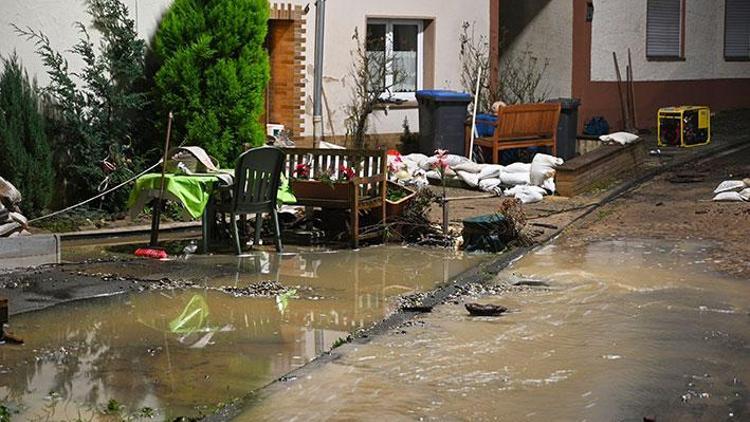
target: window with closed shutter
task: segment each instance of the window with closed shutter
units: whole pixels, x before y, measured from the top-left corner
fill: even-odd
[[[750,60],[750,0],[726,0],[725,7],[725,58],[728,60]]]
[[[647,0],[647,57],[652,58],[682,58],[682,46],[683,0]]]

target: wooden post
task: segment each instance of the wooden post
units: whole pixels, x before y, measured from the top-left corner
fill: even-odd
[[[443,234],[447,236],[448,235],[449,221],[449,202],[444,198],[442,202],[443,220]]]

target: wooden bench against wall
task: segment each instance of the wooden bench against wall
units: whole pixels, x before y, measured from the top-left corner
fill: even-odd
[[[500,151],[518,148],[537,147],[551,147],[552,155],[556,155],[556,149],[557,131],[561,107],[560,103],[543,103],[539,104],[522,104],[503,107],[499,110],[497,122],[485,121],[478,121],[495,127],[493,137],[484,137],[475,139],[474,144],[478,146],[487,148],[492,151],[492,163],[499,163]],[[465,155],[469,155],[471,131],[471,124],[466,128],[465,149]]]
[[[297,196],[297,204],[305,206],[351,210],[350,225],[352,247],[357,248],[360,240],[382,236],[382,230],[369,230],[363,235],[360,220],[362,212],[370,210],[377,212],[382,222],[385,222],[386,202],[387,161],[385,150],[325,149],[301,148],[288,148],[283,150],[286,154],[284,172],[287,177],[292,181],[296,165],[306,163],[310,165],[310,178],[315,180],[322,172],[331,171],[337,172],[342,165],[355,169],[356,175],[348,184],[348,194],[340,198],[306,198]]]

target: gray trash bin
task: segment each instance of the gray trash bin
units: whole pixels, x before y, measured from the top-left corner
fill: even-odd
[[[423,90],[416,93],[416,97],[419,104],[419,149],[421,153],[432,156],[436,149],[445,149],[454,154],[464,155],[464,124],[467,114],[467,106],[472,100],[472,95],[460,92],[437,90]]]
[[[559,98],[548,100],[547,103],[561,103],[561,113],[557,133],[557,141],[556,145],[557,151],[557,155],[565,160],[568,160],[575,157],[576,153],[576,145],[578,114],[578,109],[580,105],[580,100],[572,98]]]

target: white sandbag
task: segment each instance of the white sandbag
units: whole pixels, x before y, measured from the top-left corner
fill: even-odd
[[[479,189],[486,192],[490,192],[492,191],[501,184],[501,180],[498,178],[489,178],[487,179],[482,179],[480,180],[478,185]]]
[[[628,132],[616,132],[614,133],[600,136],[599,140],[606,142],[612,142],[617,143],[621,145],[626,145],[634,142],[640,138],[636,135]]]
[[[532,165],[536,163],[544,164],[551,167],[555,167],[564,164],[564,160],[561,158],[546,154],[541,153],[537,153],[534,157],[532,161]]]
[[[745,182],[740,180],[728,180],[730,181],[725,181],[719,184],[719,185],[714,191],[714,193],[719,193],[731,191],[737,191],[746,187]]]
[[[750,188],[746,188],[739,193],[743,200],[748,201],[750,201]]]
[[[545,180],[542,186],[548,193],[553,194],[556,192],[556,185],[554,179],[554,177]]]
[[[728,191],[726,192],[722,192],[716,195],[713,199],[713,201],[722,202],[734,202],[743,201],[743,197],[741,196],[739,192]]]
[[[555,174],[554,168],[550,166],[543,162],[533,162],[531,166],[530,175],[530,184],[537,186],[541,186],[546,179],[554,178]]]
[[[514,196],[520,193],[525,193],[529,192],[541,194],[543,196],[547,194],[546,190],[538,186],[526,185],[519,185],[508,189],[504,191],[505,196]]]
[[[471,161],[468,161],[451,167],[457,172],[462,171],[469,173],[476,174],[480,173],[483,167],[482,165],[475,163]]]
[[[448,154],[443,158],[449,167],[453,167],[466,162],[469,162],[468,158],[459,155],[453,154]],[[428,158],[420,163],[420,167],[425,170],[430,170],[434,168],[438,160],[436,156],[433,156]]]
[[[24,229],[28,228],[28,221],[26,217],[19,213],[14,212],[10,212],[9,215],[10,220],[14,221],[21,225]]]
[[[429,158],[427,155],[419,153],[413,153],[403,156],[402,155],[402,160],[405,160],[410,161],[421,167],[421,163],[428,159]]]
[[[503,173],[529,173],[531,168],[531,164],[527,163],[516,162],[504,167],[503,169]]]
[[[492,179],[499,179],[500,175],[504,168],[504,166],[491,164],[486,164],[488,165],[484,165],[479,173],[479,180]]]
[[[500,179],[503,185],[509,186],[524,185],[528,185],[530,182],[530,172],[511,172],[503,171],[500,176]]]
[[[515,198],[520,200],[523,204],[532,204],[540,201],[544,199],[544,195],[538,192],[527,190],[519,192],[515,195]]]
[[[345,147],[331,143],[323,141],[320,141],[319,148],[324,149],[345,149]]]
[[[456,172],[458,177],[464,182],[468,185],[473,188],[477,187],[479,183],[479,178],[478,173],[472,173],[465,171],[460,170]]]
[[[435,180],[441,180],[441,178],[440,173],[436,170],[430,170],[425,173],[425,175],[428,179]]]

